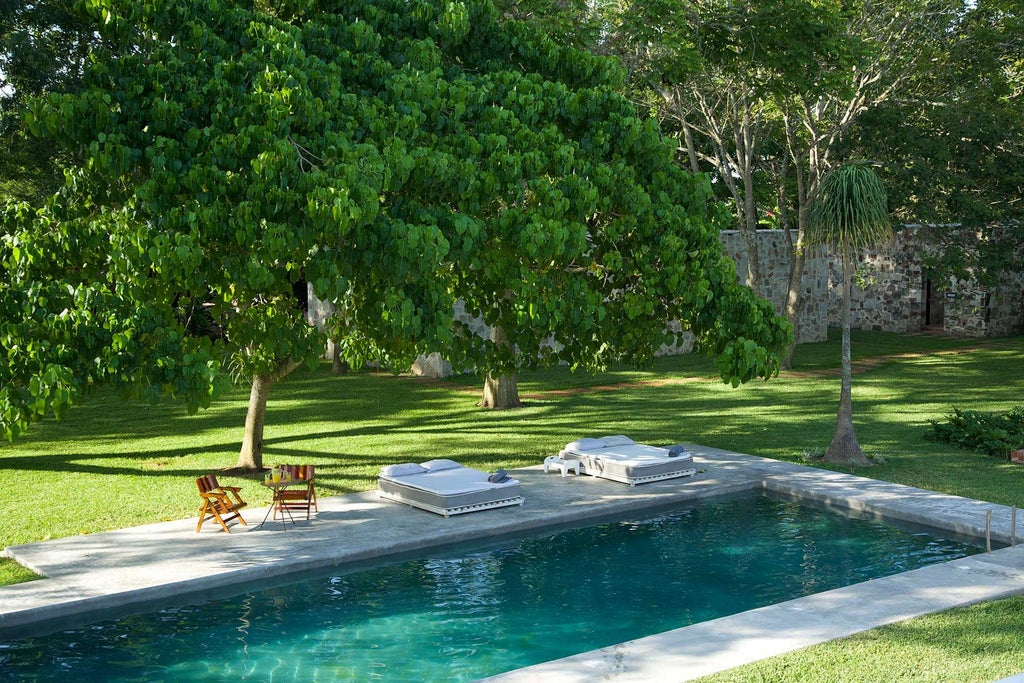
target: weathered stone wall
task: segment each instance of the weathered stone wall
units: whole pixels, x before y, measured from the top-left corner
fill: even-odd
[[[988,311],[982,315],[985,325],[986,336],[1006,336],[1024,333],[1024,273],[1016,273],[1008,278],[1002,289],[995,294],[987,297]]]
[[[1005,278],[997,292],[991,293],[975,286],[966,284],[955,285],[947,294],[944,319],[944,328],[946,332],[956,335],[982,337],[1007,336],[1024,332],[1024,281],[1018,273]]]
[[[922,330],[925,325],[925,310],[926,300],[924,268],[918,255],[920,248],[914,229],[905,229],[897,232],[893,243],[878,248],[863,250],[853,255],[854,274],[851,295],[851,327],[855,329],[875,330],[902,333]],[[828,326],[841,326],[842,306],[842,259],[840,254],[828,253],[829,275]]]
[[[896,232],[892,244],[880,248],[861,251],[857,256],[853,288],[851,294],[851,328],[901,333],[920,331],[927,325],[926,314],[928,275],[920,257],[927,247],[921,240],[919,228],[908,226]],[[1010,335],[1021,331],[1024,326],[1024,280],[1019,272],[1007,276],[997,292],[990,294],[969,283],[955,283],[938,295],[944,308],[942,330],[953,335],[986,337]],[[829,254],[828,326],[841,325],[841,291],[842,280],[841,257]]]
[[[827,259],[819,257],[809,257],[805,259],[802,282],[800,325],[798,343],[824,341],[827,337],[828,307],[828,283],[829,271]],[[779,315],[784,313],[788,290],[790,270],[790,248],[784,232],[780,230],[759,230],[757,234],[762,276],[761,295],[771,301]],[[736,229],[721,232],[721,239],[725,253],[736,263],[736,269],[742,280],[747,268],[747,253],[740,233]],[[794,230],[791,237],[796,238]]]

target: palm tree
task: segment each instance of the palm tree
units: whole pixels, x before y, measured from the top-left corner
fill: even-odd
[[[863,161],[844,165],[834,170],[824,179],[817,197],[812,205],[808,226],[808,243],[813,246],[831,246],[841,251],[843,280],[842,291],[842,367],[841,392],[834,437],[824,456],[826,463],[867,466],[873,464],[864,454],[856,437],[852,416],[852,380],[850,335],[852,262],[852,252],[860,248],[875,245],[892,240],[893,232],[888,213],[885,188],[875,172]]]

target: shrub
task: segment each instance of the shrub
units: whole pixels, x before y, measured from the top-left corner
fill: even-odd
[[[964,410],[954,407],[952,415],[947,415],[944,423],[931,420],[932,430],[925,438],[945,442],[968,449],[1005,457],[1010,450],[1024,447],[1024,406],[1016,406],[1008,412],[1003,414],[971,410]]]

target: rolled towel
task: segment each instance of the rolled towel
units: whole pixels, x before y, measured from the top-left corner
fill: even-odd
[[[498,469],[488,477],[488,481],[492,483],[501,483],[508,480],[507,472],[503,469]]]
[[[677,444],[668,448],[668,457],[678,457],[682,455],[687,455],[688,453],[683,445]]]

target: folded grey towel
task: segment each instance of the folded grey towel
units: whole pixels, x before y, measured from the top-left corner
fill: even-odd
[[[688,454],[684,446],[680,444],[672,446],[668,448],[668,457],[676,457]]]
[[[501,483],[508,480],[507,472],[503,469],[498,469],[488,477],[488,481],[492,483]]]

